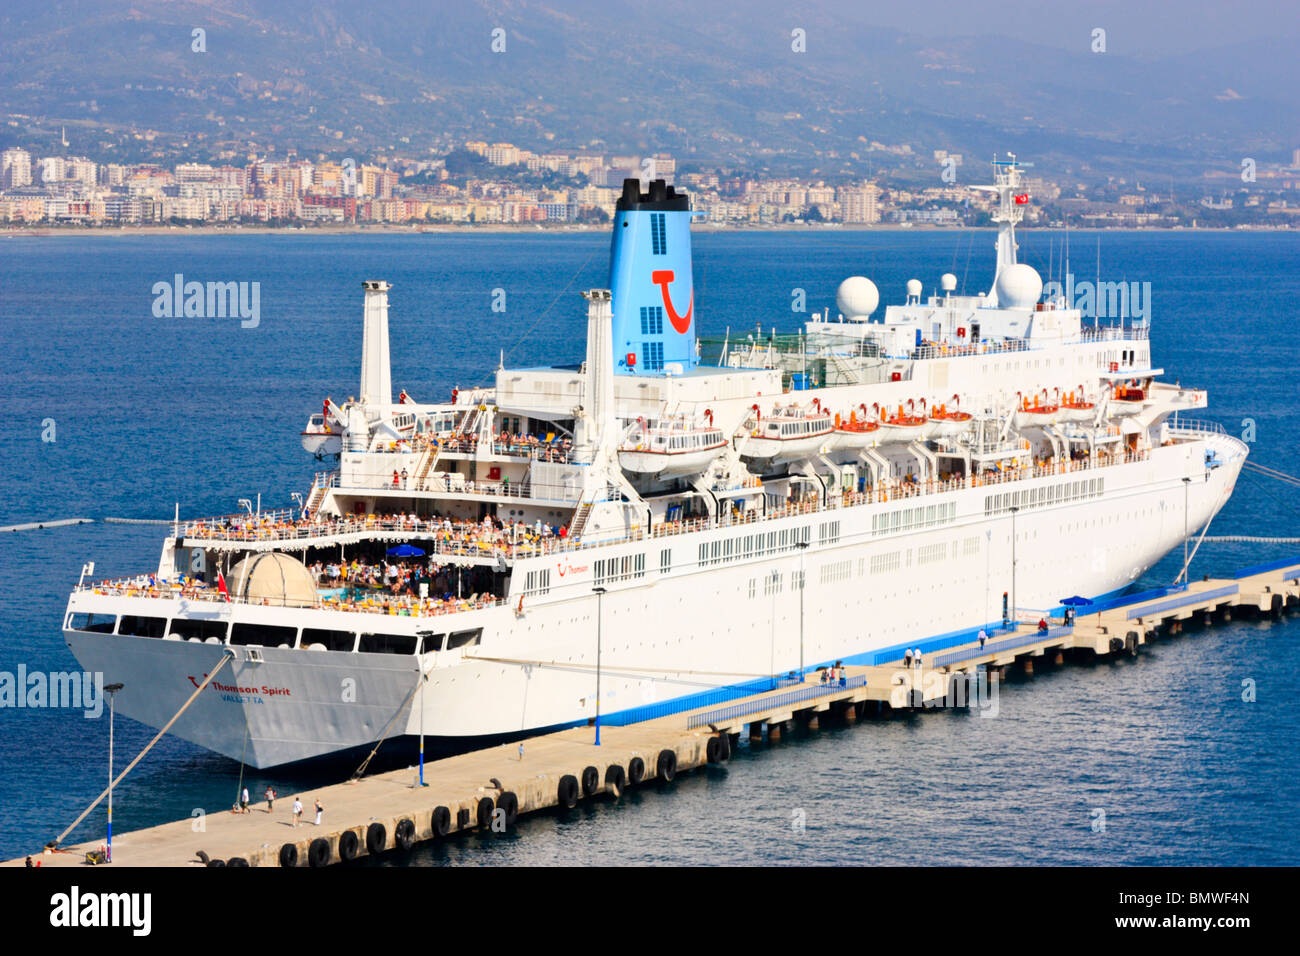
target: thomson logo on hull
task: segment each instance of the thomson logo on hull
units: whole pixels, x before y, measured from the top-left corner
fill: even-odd
[[[223,700],[238,703],[265,703],[264,698],[289,697],[291,693],[290,689],[286,687],[229,685],[213,680],[209,686],[219,694]],[[187,675],[190,682],[197,688],[202,686],[202,680],[192,675]],[[202,678],[207,678],[208,674],[204,674]]]

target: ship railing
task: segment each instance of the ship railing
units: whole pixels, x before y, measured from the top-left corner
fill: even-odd
[[[1201,435],[1207,434],[1216,435],[1227,435],[1226,429],[1221,423],[1203,420],[1189,419],[1179,417],[1165,420],[1165,424],[1169,430],[1182,433]]]
[[[312,487],[313,489],[317,488],[338,487],[340,478],[340,472],[336,470],[328,472],[317,472],[314,476]]]
[[[982,342],[974,344],[946,343],[934,343],[921,345],[900,356],[888,356],[892,358],[899,358],[917,360],[971,356],[1027,351],[1031,348],[1026,339],[1009,339],[995,342]]]
[[[730,509],[717,519],[695,517],[658,521],[646,529],[638,526],[628,533],[575,540],[555,534],[537,535],[531,525],[517,531],[511,526],[478,531],[478,525],[454,525],[450,530],[438,519],[353,517],[233,527],[197,522],[185,525],[183,537],[216,541],[287,542],[320,539],[323,546],[329,539],[353,534],[391,536],[392,540],[420,539],[423,550],[435,556],[474,558],[486,561],[510,560],[577,551],[739,525],[760,523],[800,515],[809,515],[861,505],[888,502],[1075,473],[1147,460],[1149,450],[1127,451],[1099,449],[1095,458],[1017,465],[976,475],[926,479],[889,478],[867,489],[832,493],[824,503],[819,492],[810,492],[764,509]]]
[[[214,604],[236,604],[244,606],[280,606],[309,610],[332,610],[393,616],[428,617],[500,607],[509,602],[503,598],[466,597],[422,598],[388,595],[357,600],[332,597],[321,597],[311,601],[281,603],[262,598],[257,599],[225,594],[216,586],[201,584],[168,584],[164,582],[153,584],[136,580],[116,580],[96,582],[85,582],[75,588],[76,592],[116,597],[208,602]]]
[[[1084,342],[1119,341],[1141,341],[1148,340],[1150,335],[1150,325],[1141,325],[1111,325],[1105,326],[1099,325],[1092,328],[1083,328],[1080,332],[1079,341]]]

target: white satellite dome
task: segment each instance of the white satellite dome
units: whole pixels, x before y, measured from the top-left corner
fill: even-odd
[[[941,276],[940,283],[941,290],[945,292],[951,292],[956,289],[957,281],[956,276],[951,273],[946,273]]]
[[[1004,308],[1032,308],[1041,297],[1043,286],[1041,277],[1031,266],[1019,262],[1004,269],[998,275],[995,286],[999,307]]]
[[[847,319],[865,319],[875,311],[879,302],[879,292],[874,282],[864,276],[851,276],[843,281],[837,289],[836,301],[839,312]]]
[[[920,280],[916,279],[909,279],[906,284],[906,292],[909,297],[918,297],[922,294],[923,286]]]

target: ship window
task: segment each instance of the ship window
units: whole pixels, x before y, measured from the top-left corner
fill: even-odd
[[[354,632],[333,630],[304,628],[299,645],[304,648],[314,644],[319,644],[329,651],[352,652],[356,644],[356,636]]]
[[[362,633],[360,637],[359,651],[365,653],[406,654],[415,654],[417,650],[417,643],[418,639],[415,635]]]
[[[642,306],[640,310],[640,326],[642,335],[663,335],[663,308],[659,306]]]
[[[671,549],[662,549],[660,556],[660,572],[665,574],[671,572],[672,554]]]
[[[666,255],[666,240],[665,213],[651,213],[652,255]]]
[[[202,641],[212,638],[224,643],[228,626],[226,621],[177,618],[170,622],[169,634],[177,636],[183,639],[196,638]]]
[[[117,619],[115,615],[77,613],[70,616],[69,627],[74,630],[97,633],[112,633]]]
[[[646,370],[662,370],[664,361],[663,356],[663,344],[660,342],[642,342],[642,356]]]
[[[425,654],[440,651],[444,642],[446,634],[439,634],[425,633],[421,635],[422,640],[422,644],[420,652]]]
[[[121,620],[118,633],[126,635],[161,638],[166,631],[167,620],[165,618],[124,615]]]
[[[292,627],[243,623],[234,623],[229,644],[242,646],[251,645],[274,647],[283,644],[293,647],[297,636],[297,629]]]
[[[451,633],[448,639],[446,649],[449,650],[469,646],[474,646],[480,643],[482,628],[474,628],[476,629],[464,630]]]

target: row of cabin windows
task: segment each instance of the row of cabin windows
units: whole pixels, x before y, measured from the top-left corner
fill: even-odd
[[[947,542],[936,543],[919,547],[917,551],[917,564],[923,565],[947,560]]]
[[[985,502],[985,516],[1007,514],[1013,507],[1019,509],[1041,507],[1096,498],[1104,495],[1104,477],[1058,483],[1051,485],[987,496]]]
[[[844,560],[837,562],[827,563],[820,568],[819,580],[822,585],[845,581],[850,579],[852,575],[852,560]]]
[[[822,545],[832,544],[838,542],[840,538],[840,521],[836,521],[824,522],[819,525],[819,544]]]
[[[544,595],[550,592],[550,569],[540,569],[527,572],[525,579],[525,593],[532,595]]]
[[[811,525],[800,528],[789,528],[777,531],[736,536],[699,544],[698,554],[699,566],[704,567],[737,560],[742,560],[786,552],[811,540]]]
[[[636,578],[644,578],[646,571],[646,557],[645,552],[613,558],[596,560],[593,564],[594,585],[598,586],[608,583],[615,583]]]
[[[169,637],[182,640],[243,646],[306,648],[317,646],[329,651],[394,654],[428,653],[474,645],[481,641],[482,627],[443,634],[412,635],[363,632],[310,628],[299,629],[294,627],[236,622],[232,626],[223,621],[124,615],[118,620],[115,615],[73,613],[68,622],[73,630],[151,638]]]
[[[956,516],[956,501],[895,510],[887,513],[874,515],[872,519],[872,535],[877,536],[934,527],[954,521]]]

